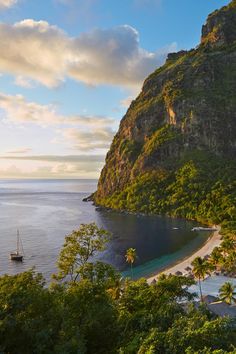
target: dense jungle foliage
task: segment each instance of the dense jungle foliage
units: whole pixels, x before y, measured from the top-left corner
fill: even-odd
[[[188,287],[193,284],[194,280],[181,276],[160,276],[156,283],[149,285],[145,279],[134,281],[127,279],[121,279],[119,274],[109,265],[99,262],[91,263],[91,257],[99,250],[104,249],[108,234],[105,230],[99,229],[95,224],[81,225],[80,229],[67,236],[58,261],[58,271],[50,285],[46,286],[43,277],[32,270],[13,276],[7,275],[0,277],[0,353],[7,354],[48,354],[52,353],[61,354],[73,353],[86,354],[122,354],[152,354],[157,353],[181,354],[236,353],[236,319],[220,318],[212,315],[203,304],[194,307],[194,294],[188,293]],[[227,294],[227,286],[222,291]]]

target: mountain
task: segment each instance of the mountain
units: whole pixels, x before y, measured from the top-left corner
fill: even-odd
[[[95,200],[97,204],[113,208],[152,213],[162,213],[214,222],[236,219],[235,201],[236,195],[236,74],[236,0],[232,0],[228,5],[210,14],[202,30],[201,42],[195,49],[169,54],[165,64],[154,72],[145,80],[141,93],[131,104],[126,114],[121,121],[119,129],[114,138],[99,180]]]

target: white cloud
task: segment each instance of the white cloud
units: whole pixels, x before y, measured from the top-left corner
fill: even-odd
[[[161,65],[164,61],[168,52],[176,50],[176,45],[173,44],[155,52],[149,52],[140,47],[138,32],[133,28],[127,25],[120,26],[109,29],[97,29],[90,32],[81,34],[77,37],[71,38],[67,34],[57,27],[51,25],[45,21],[36,21],[29,19],[17,23],[13,25],[0,23],[0,72],[5,73],[9,73],[13,75],[23,77],[26,83],[29,79],[34,80],[48,87],[55,87],[65,80],[66,76],[90,85],[105,84],[117,85],[133,87],[140,86],[144,78],[157,67]]]
[[[0,60],[0,71],[3,73],[8,73],[37,81],[40,83],[49,87],[54,87],[63,81],[67,68],[67,63],[69,60],[70,52],[69,48],[71,40],[60,30],[54,26],[50,26],[47,22],[42,21],[25,20],[14,25],[0,23],[0,45],[1,49]]]
[[[62,124],[77,125],[94,127],[98,128],[114,124],[114,119],[109,117],[99,116],[74,115],[68,116],[64,116],[59,114],[56,109],[55,105],[42,105],[34,102],[30,102],[25,99],[23,95],[7,95],[0,92],[0,107],[5,113],[5,117],[11,121],[15,122],[28,123],[33,123],[38,124],[43,126],[48,125]]]
[[[15,5],[18,1],[19,0],[0,0],[0,10],[5,9],[7,9]]]
[[[19,124],[35,124],[43,127],[50,126],[54,126],[58,127],[55,134],[58,134],[61,138],[60,140],[55,136],[56,141],[64,142],[68,145],[72,146],[75,150],[88,151],[101,150],[108,149],[114,135],[114,131],[117,123],[113,118],[101,116],[87,116],[83,115],[65,116],[58,113],[55,106],[51,105],[43,105],[33,102],[29,102],[21,95],[16,95],[16,96],[0,93],[0,117],[8,121]]]
[[[147,75],[163,63],[168,52],[173,50],[175,46],[171,46],[152,53],[140,48],[138,32],[130,26],[125,25],[106,30],[95,30],[89,33],[85,33],[74,40],[74,51],[76,59],[69,69],[69,75],[79,80],[88,84],[100,84],[105,83],[114,85],[135,86],[139,86]]]
[[[81,155],[37,155],[17,156],[12,156],[0,155],[0,159],[9,160],[15,160],[36,161],[51,162],[64,163],[83,163],[87,162],[92,163],[103,163],[105,158],[104,159],[104,155],[88,155],[82,154],[84,155],[79,154]]]
[[[25,88],[31,88],[33,87],[32,82],[28,79],[22,76],[17,76],[14,82],[15,84],[15,85]]]
[[[30,102],[26,101],[22,95],[16,95],[16,96],[0,93],[0,108],[6,113],[3,117],[8,119],[13,122],[30,123],[35,123],[41,125],[58,124],[64,118],[56,114],[55,108],[51,105],[41,105],[34,102]]]
[[[101,155],[63,155],[61,156],[47,155],[37,156],[0,156],[1,162],[0,174],[1,178],[7,177],[16,178],[30,178],[35,177],[48,178],[67,177],[96,178],[98,177],[104,162],[105,157]],[[2,163],[3,161],[5,165],[5,168]]]
[[[99,172],[102,166],[94,164],[88,163],[82,165],[76,164],[58,164],[48,165],[31,168],[31,170],[25,169],[21,166],[17,166],[13,164],[8,167],[4,168],[0,168],[0,174],[1,178],[59,178],[63,178],[69,177],[76,178],[80,177],[81,178],[96,178],[99,176]]]
[[[31,152],[32,149],[27,147],[22,147],[24,148],[20,148],[13,150],[8,151],[5,153],[10,154],[25,154]]]
[[[64,130],[63,134],[67,141],[72,142],[73,142],[73,144],[74,148],[83,151],[90,151],[98,149],[102,149],[107,150],[109,147],[111,143],[113,137],[115,133],[114,132],[111,128],[107,127],[102,127],[104,128],[97,129],[93,129],[89,131],[74,129],[76,128],[71,128]]]

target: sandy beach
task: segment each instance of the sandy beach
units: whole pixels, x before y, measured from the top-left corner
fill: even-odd
[[[193,260],[197,257],[203,257],[207,255],[211,254],[214,248],[220,245],[222,236],[220,234],[220,228],[221,227],[217,226],[217,230],[213,234],[207,241],[203,246],[203,247],[187,258],[184,259],[178,263],[173,266],[162,271],[158,273],[154,276],[150,277],[147,279],[148,283],[152,282],[153,280],[157,278],[158,275],[162,273],[167,274],[174,274],[178,271],[182,272],[183,274],[187,273],[185,269],[187,267],[191,267],[191,264]]]

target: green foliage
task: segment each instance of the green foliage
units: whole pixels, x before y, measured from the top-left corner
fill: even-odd
[[[31,271],[13,276],[0,276],[0,352],[4,354],[29,354],[33,353],[50,354],[65,354],[69,353],[92,354],[113,354],[117,353],[132,354],[158,353],[162,354],[203,353],[229,353],[236,344],[236,325],[229,319],[212,319],[203,308],[196,309],[183,307],[182,303],[190,302],[195,296],[188,292],[188,287],[193,284],[193,280],[185,277],[169,276],[161,277],[155,284],[149,285],[144,278],[134,282],[128,279],[122,282],[111,267],[101,263],[93,264],[87,263],[86,276],[77,281],[60,284],[52,283],[50,287],[45,287],[42,276]]]
[[[233,303],[232,302],[236,303],[236,286],[229,282],[225,282],[219,290],[220,298],[222,300],[229,304]]]
[[[0,278],[0,353],[23,353],[27,354],[36,353],[50,353],[53,347],[54,338],[57,336],[57,327],[60,323],[60,311],[58,308],[56,298],[52,297],[50,291],[44,287],[44,281],[42,276],[32,271],[29,271],[18,275],[12,276],[5,275]]]
[[[191,264],[192,264],[193,268],[192,271],[194,276],[198,279],[199,283],[199,287],[201,296],[201,300],[203,300],[202,293],[201,284],[201,280],[205,278],[206,275],[210,273],[209,270],[210,266],[208,262],[204,259],[200,257],[196,257]]]
[[[54,279],[59,280],[65,279],[68,275],[71,281],[76,281],[79,275],[83,276],[87,270],[83,269],[87,266],[89,260],[94,256],[96,252],[105,250],[105,244],[108,242],[110,234],[105,230],[99,227],[94,223],[90,224],[81,224],[79,230],[73,232],[69,235],[65,237],[65,242],[60,253],[59,258],[57,263],[59,271],[58,275],[54,275]]]
[[[124,189],[113,194],[103,199],[99,200],[100,204],[114,209],[153,214],[164,214],[173,217],[180,217],[190,219],[194,219],[207,224],[221,224],[222,228],[221,232],[228,241],[223,243],[219,250],[220,258],[218,262],[215,262],[215,268],[220,268],[230,273],[235,274],[236,270],[236,182],[236,175],[235,160],[225,160],[208,153],[194,150],[190,153],[183,155],[181,160],[174,162],[172,169],[159,168],[150,172],[146,172],[134,178]],[[156,144],[151,139],[146,146],[152,151]]]
[[[208,320],[207,317],[202,314],[197,313],[188,317],[183,317],[176,320],[172,327],[168,330],[167,337],[167,341],[169,349],[168,353],[179,354],[183,353],[183,348],[187,348],[189,346],[196,351],[200,350],[205,347],[213,349],[221,349],[230,350],[231,344],[235,344],[234,333],[232,330],[232,323],[227,319],[223,318],[219,318],[215,320]]]
[[[119,151],[121,155],[125,155],[132,160],[135,160],[140,152],[141,148],[141,145],[138,143],[134,141],[130,140],[125,140],[121,142],[119,149]]]
[[[164,146],[168,146],[168,144],[178,140],[180,138],[180,134],[177,129],[172,126],[168,125],[165,125],[165,126],[155,132],[145,144],[144,147],[144,152],[147,156],[152,154],[159,149]]]
[[[137,249],[132,248],[128,248],[130,249],[127,249],[125,257],[126,258],[126,262],[130,264],[131,268],[131,273],[133,278],[133,264],[135,261],[137,257],[136,250]]]

